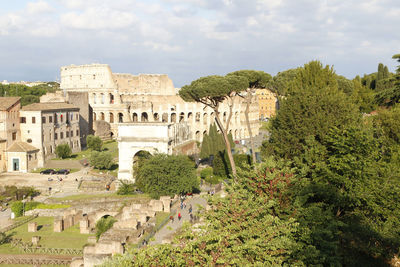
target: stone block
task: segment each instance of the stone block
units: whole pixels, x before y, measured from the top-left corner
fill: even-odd
[[[40,236],[33,236],[32,239],[32,244],[35,246],[37,246],[40,240]]]
[[[58,219],[58,218],[54,220],[54,229],[53,227],[54,232],[62,232],[64,229],[64,224],[62,219]]]
[[[90,244],[96,244],[97,241],[95,236],[90,236],[89,238],[88,236],[87,242]]]
[[[130,207],[132,211],[133,210],[135,210],[133,209],[140,210],[142,208],[142,204],[134,203],[133,204],[132,203]]]
[[[171,202],[171,198],[169,197],[160,197],[160,200],[163,204],[163,211],[166,212],[170,212]]]
[[[72,215],[67,216],[69,217],[64,218],[64,229],[66,229],[73,226],[74,224],[74,219]]]
[[[113,228],[118,229],[132,229],[137,230],[138,226],[138,221],[134,219],[131,219],[127,220],[121,220],[114,223]]]
[[[35,222],[29,222],[28,225],[28,232],[37,232],[37,223]]]
[[[158,212],[163,211],[163,202],[159,200],[151,200],[150,203],[149,203],[153,210],[153,211]]]
[[[87,220],[81,220],[80,223],[80,233],[83,234],[89,234],[90,232],[89,225],[89,221]]]

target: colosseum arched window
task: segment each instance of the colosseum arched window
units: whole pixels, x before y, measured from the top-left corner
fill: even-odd
[[[105,116],[103,112],[101,112],[100,115],[100,120],[105,120]]]
[[[195,119],[196,122],[200,122],[200,112],[196,112]]]
[[[184,112],[181,112],[179,118],[179,122],[184,122],[185,116]]]
[[[138,117],[137,113],[133,113],[132,116],[132,121],[134,122],[138,122]]]
[[[159,121],[159,114],[158,113],[154,113],[153,116],[153,120],[155,121]]]
[[[111,111],[109,114],[109,121],[110,123],[114,123],[114,115]]]
[[[118,122],[121,123],[123,122],[123,113],[118,113]]]
[[[176,121],[176,113],[171,113],[171,122],[175,123]]]
[[[141,115],[141,122],[148,122],[148,114],[145,112],[144,111]]]

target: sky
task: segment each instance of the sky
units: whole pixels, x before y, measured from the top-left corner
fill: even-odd
[[[180,87],[200,77],[210,75],[224,75],[232,71],[243,69],[261,70],[274,75],[281,71],[301,66],[312,60],[319,60],[324,64],[332,65],[338,74],[351,78],[376,71],[381,61],[394,73],[397,62],[391,56],[400,53],[400,0],[394,0],[29,0],[2,0],[0,4],[0,80],[17,81],[59,81],[61,66],[100,63],[109,64],[113,72],[138,74],[143,73],[168,74],[176,87]]]

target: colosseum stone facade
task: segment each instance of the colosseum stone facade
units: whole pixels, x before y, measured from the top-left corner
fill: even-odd
[[[193,139],[201,142],[204,134],[209,130],[209,125],[214,121],[215,115],[212,109],[200,103],[191,103],[185,102],[178,96],[179,88],[175,88],[171,79],[166,74],[141,74],[137,75],[113,73],[107,64],[90,64],[88,65],[73,65],[61,67],[61,88],[66,92],[88,92],[89,103],[93,110],[93,120],[104,120],[110,123],[112,132],[116,138],[119,123],[128,122],[164,122],[168,123],[181,122],[186,122],[190,127]],[[242,98],[236,97],[229,130],[232,134],[234,139],[241,139],[249,137],[244,115],[245,104]],[[251,106],[249,115],[253,135],[257,135],[259,131],[258,115],[259,111],[258,102],[254,96],[254,102]],[[225,122],[229,114],[229,106],[224,102],[220,107],[221,120]]]

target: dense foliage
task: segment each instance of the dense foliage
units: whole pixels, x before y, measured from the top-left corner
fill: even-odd
[[[174,155],[156,154],[156,155],[144,161],[142,165],[137,171],[136,186],[142,191],[149,194],[152,198],[158,198],[161,196],[167,195],[172,196],[176,194],[182,194],[192,192],[198,188],[198,182],[195,170],[195,164],[186,156],[180,155],[178,156]]]
[[[117,221],[114,217],[110,216],[106,217],[104,217],[100,219],[97,221],[95,226],[96,230],[96,239],[99,240],[100,236],[112,227],[115,222]]]
[[[62,158],[62,159],[70,157],[72,153],[72,151],[69,145],[65,143],[66,144],[61,144],[56,147],[56,151],[55,151],[58,158]]]
[[[31,87],[25,85],[15,84],[3,85],[5,84],[0,84],[0,96],[8,96],[6,97],[15,96],[21,96],[21,105],[23,106],[34,103],[38,103],[40,100],[40,96],[44,95],[49,92],[54,92],[59,89],[59,84],[55,82],[49,82],[47,83]]]
[[[101,151],[103,143],[99,136],[88,135],[86,138],[86,140],[88,148],[97,151]]]
[[[292,256],[298,246],[295,241],[298,224],[286,211],[289,199],[285,196],[293,178],[288,169],[273,168],[271,164],[264,164],[255,171],[239,173],[237,181],[232,187],[228,189],[229,197],[211,199],[210,203],[214,208],[205,214],[205,222],[200,228],[193,232],[187,227],[176,240],[176,244],[158,245],[140,249],[136,249],[105,263],[105,266],[213,266],[221,265],[234,266],[271,266],[292,265],[303,266],[302,262]]]
[[[95,151],[93,151],[90,155],[89,161],[91,166],[93,166],[98,169],[108,169],[108,170],[112,168],[114,164],[113,157],[111,153],[106,151],[101,152]]]
[[[119,184],[120,182],[117,192],[118,195],[127,195],[134,194],[136,189],[136,186],[132,183],[128,181],[119,180]]]

